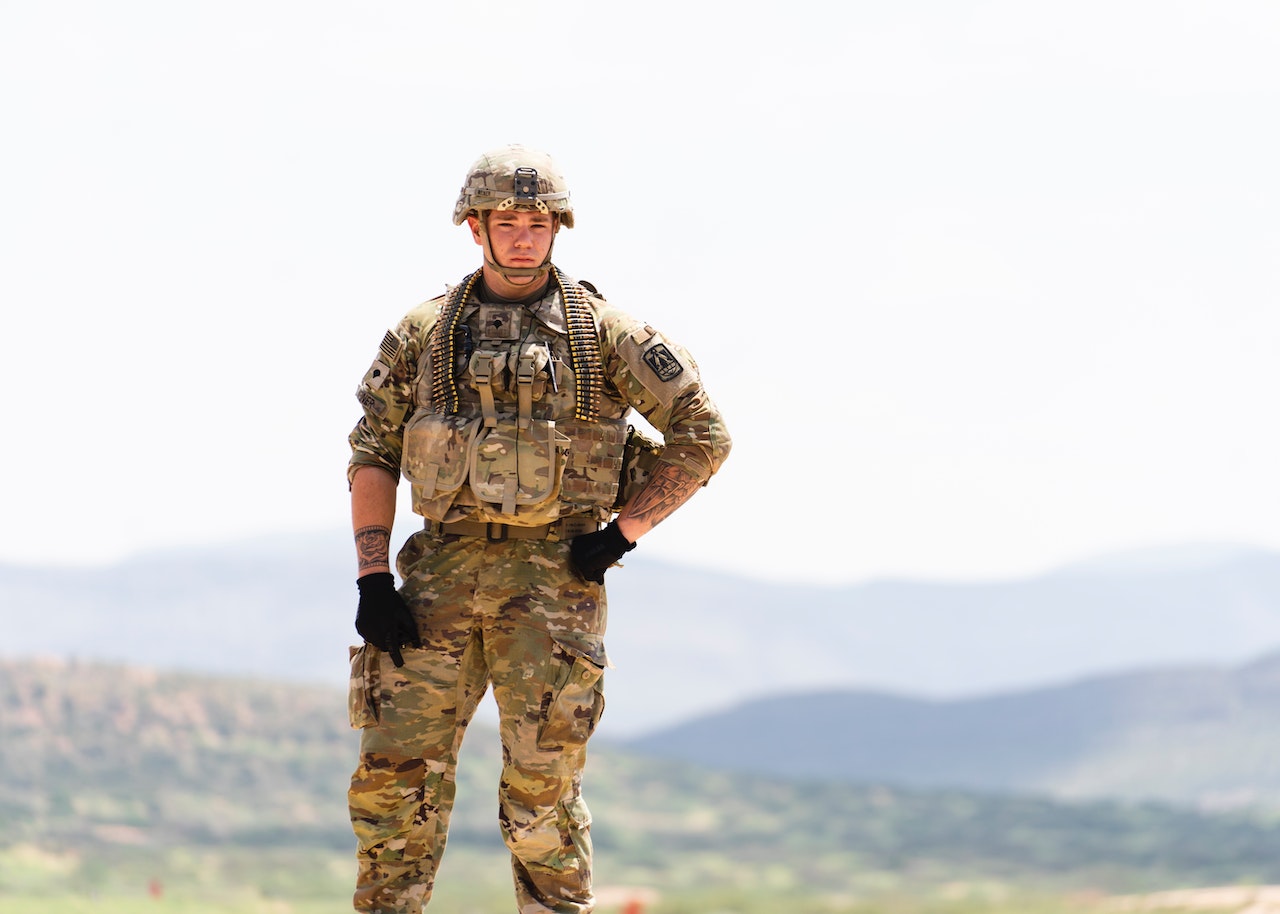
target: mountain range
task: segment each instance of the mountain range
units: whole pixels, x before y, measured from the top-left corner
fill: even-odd
[[[877,581],[834,588],[764,581],[646,560],[640,549],[608,574],[610,611],[608,705],[601,733],[628,739],[759,699],[800,692],[847,690],[880,692],[923,701],[950,701],[1061,685],[1081,678],[1174,667],[1242,664],[1280,646],[1280,555],[1252,548],[1218,547],[1116,556],[1025,579],[987,582]],[[172,669],[332,684],[344,683],[356,599],[349,533],[331,533],[268,538],[145,555],[106,568],[0,567],[0,656],[51,655]]]
[[[1280,809],[1280,653],[1237,668],[1206,667],[1159,670],[1087,679],[1067,685],[971,699],[925,700],[877,692],[837,691],[786,695],[756,701],[624,741],[625,748],[664,759],[783,778],[1044,795],[1066,800],[1109,798],[1167,801],[1207,809],[1263,806]]]

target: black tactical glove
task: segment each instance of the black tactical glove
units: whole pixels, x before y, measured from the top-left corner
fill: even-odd
[[[570,540],[570,563],[572,568],[582,579],[600,584],[604,584],[604,572],[626,553],[634,549],[636,544],[629,541],[619,531],[616,521],[611,521],[603,530],[580,535]]]
[[[395,587],[393,574],[387,572],[364,575],[357,579],[357,585],[360,593],[355,628],[365,641],[390,655],[396,668],[404,663],[400,648],[405,645],[422,646],[412,614]]]

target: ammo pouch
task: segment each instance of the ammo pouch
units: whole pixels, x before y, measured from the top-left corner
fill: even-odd
[[[442,521],[467,477],[469,459],[483,419],[423,412],[418,412],[409,422],[404,433],[401,472],[414,488],[414,511],[431,520]]]
[[[416,413],[405,428],[401,472],[413,487],[413,510],[431,521],[444,522],[458,518],[446,516],[455,505],[474,509],[475,520],[535,527],[569,514],[591,513],[599,519],[645,485],[662,447],[629,427],[624,419],[598,419],[594,421],[526,419],[523,424],[514,416],[498,416],[494,424],[486,427],[484,418],[425,412]]]
[[[521,427],[511,418],[501,418],[495,427],[482,429],[470,444],[467,462],[471,492],[478,502],[482,519],[489,522],[534,526],[550,522],[560,516],[558,495],[565,464],[564,452],[570,440],[558,433],[554,420],[528,419],[526,427]]]
[[[495,427],[484,427],[482,418],[422,412],[415,415],[405,429],[401,472],[414,488],[414,511],[431,520],[443,522],[454,503],[478,506],[478,519],[488,522],[536,526],[553,521],[561,515],[559,497],[568,439],[559,433],[553,420],[530,419],[525,427],[519,427],[514,417],[500,417]]]

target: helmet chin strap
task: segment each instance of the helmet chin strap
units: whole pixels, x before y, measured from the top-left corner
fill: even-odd
[[[514,280],[530,277],[536,280],[549,274],[554,243],[554,234],[552,243],[542,264],[535,267],[507,267],[498,263],[492,254],[487,227],[487,213],[478,213],[479,232],[483,241],[482,249],[484,263],[508,281],[516,285],[525,285]],[[557,231],[559,226],[558,213],[554,218]]]

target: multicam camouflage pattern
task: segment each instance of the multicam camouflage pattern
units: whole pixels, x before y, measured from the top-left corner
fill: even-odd
[[[404,648],[404,667],[397,668],[376,648],[361,648],[373,658],[353,674],[351,707],[364,710],[360,760],[348,796],[358,844],[359,873],[354,900],[356,911],[416,914],[429,898],[445,844],[455,788],[456,764],[462,733],[490,684],[499,707],[504,766],[499,797],[499,825],[512,857],[519,912],[523,914],[584,914],[592,910],[590,816],[580,790],[587,744],[603,710],[602,675],[607,663],[603,642],[606,608],[602,586],[580,581],[567,568],[568,544],[545,540],[510,540],[502,543],[423,531],[408,539],[396,562],[404,583],[401,590],[417,621],[423,649]]]
[[[587,742],[603,710],[605,600],[602,586],[582,582],[568,570],[568,544],[556,538],[489,540],[423,531],[408,539],[397,560],[404,596],[417,621],[424,648],[404,650],[404,667],[396,668],[384,654],[367,646],[352,659],[352,723],[363,728],[360,762],[351,782],[350,804],[360,864],[355,904],[357,911],[416,914],[428,899],[447,838],[458,752],[464,729],[489,684],[499,707],[504,755],[499,821],[511,854],[520,914],[585,914],[592,910],[590,817],[580,791]],[[528,432],[553,425],[563,467],[543,502],[517,505],[513,522],[537,527],[549,512],[607,520],[618,507],[622,480],[633,494],[658,467],[669,463],[704,481],[718,469],[732,446],[721,415],[702,387],[695,364],[684,349],[593,294],[588,299],[596,327],[602,380],[596,420],[575,418],[576,384],[560,290],[552,282],[543,300],[523,307],[468,302],[457,329],[461,343],[453,366],[459,397],[456,415],[434,411],[430,337],[445,298],[434,299],[409,312],[382,345],[357,394],[365,414],[352,432],[349,474],[369,465],[409,478],[415,511],[437,521],[507,520],[492,484],[501,477],[503,496],[543,492],[554,477],[537,475],[553,465],[547,453],[530,478],[521,464],[472,477],[485,429],[508,436],[520,457],[521,415],[528,413]],[[627,414],[635,408],[664,436],[665,444],[628,436]],[[521,401],[520,366],[530,346],[546,347],[532,362],[540,375]],[[472,355],[481,350],[505,356],[490,359],[481,384]]]
[[[380,689],[380,679],[378,653],[376,649],[366,644],[350,647],[349,715],[351,726],[357,730],[376,724],[378,713],[375,698]]]
[[[478,417],[443,415],[422,411],[415,414],[404,430],[404,459],[401,472],[414,488],[415,510],[426,518],[439,521],[444,518],[468,475],[468,456],[480,431],[482,419]]]
[[[556,496],[564,466],[563,456],[558,445],[555,421],[531,418],[526,428],[511,422],[500,422],[496,427],[484,430],[471,450],[469,473],[471,492],[479,501],[482,512],[493,522],[536,525],[556,519],[560,513]]]
[[[625,449],[629,427],[625,418],[609,419],[591,422],[570,418],[558,422],[557,429],[574,443],[568,454],[568,460],[562,480],[562,498],[567,504],[584,505],[603,505],[607,499],[611,509],[616,502],[625,459]]]
[[[520,208],[534,208],[559,215],[561,224],[572,229],[574,216],[565,179],[548,154],[516,145],[508,145],[484,154],[473,163],[462,186],[453,214],[453,223],[460,226],[468,214],[493,209]],[[517,169],[532,169],[536,174],[536,188],[527,188],[536,193],[537,201],[521,202],[517,196]]]
[[[459,333],[472,341],[472,351],[460,350],[455,368],[460,402],[457,416],[445,417],[433,412],[431,352],[427,342],[443,301],[443,296],[413,309],[392,333],[401,343],[395,364],[376,359],[357,394],[366,414],[351,433],[352,456],[349,473],[364,465],[377,465],[411,482],[413,511],[433,520],[499,522],[536,526],[558,516],[587,515],[606,522],[617,502],[629,410],[635,407],[666,439],[658,463],[675,464],[698,479],[709,479],[725,458],[732,444],[718,410],[703,389],[696,365],[684,349],[595,295],[588,297],[597,326],[605,382],[596,423],[575,420],[575,381],[560,295],[553,283],[544,299],[517,312],[518,331],[486,327],[481,320],[487,306],[479,302],[466,305]],[[548,354],[541,371],[545,383],[531,387],[529,413],[532,420],[554,421],[564,460],[558,481],[544,476],[535,484],[513,477],[517,490],[555,492],[539,503],[517,497],[514,511],[505,511],[491,476],[480,487],[460,481],[476,464],[477,442],[484,438],[475,421],[485,414],[487,398],[502,428],[515,429],[520,411],[519,383],[509,372],[489,372],[483,383],[475,378],[475,351],[510,353],[497,362],[508,365],[529,347],[545,347]],[[521,451],[522,472],[540,474],[551,469],[550,455]],[[503,342],[485,338],[501,332]]]

